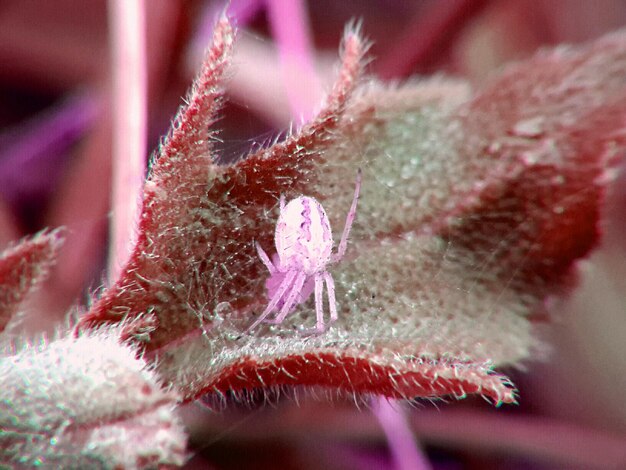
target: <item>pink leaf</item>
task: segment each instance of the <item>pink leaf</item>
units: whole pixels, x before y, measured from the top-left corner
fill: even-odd
[[[399,397],[481,394],[497,402],[514,402],[514,392],[506,377],[492,373],[493,366],[512,365],[529,357],[538,343],[531,333],[548,296],[563,293],[573,284],[575,262],[593,249],[598,239],[598,220],[609,168],[624,149],[624,121],[626,110],[626,35],[620,32],[579,49],[556,49],[508,69],[474,94],[464,82],[438,78],[392,87],[374,83],[357,87],[364,45],[358,34],[347,31],[339,77],[318,117],[285,140],[227,167],[215,165],[206,128],[212,123],[230,43],[230,29],[222,20],[197,83],[153,165],[146,187],[139,243],[119,282],[99,298],[79,325],[82,329],[102,323],[150,317],[157,325],[149,337],[129,330],[128,334],[144,342],[147,357],[154,357],[161,377],[180,388],[187,401],[208,392],[220,396],[250,388],[286,385],[328,386],[349,393],[368,393]],[[256,253],[254,242],[271,248],[281,193],[288,200],[303,194],[320,200],[338,237],[353,195],[353,181],[359,167],[364,173],[358,210],[345,259],[332,267],[340,318],[324,335],[304,336],[297,331],[300,325],[312,326],[315,314],[312,300],[302,304],[280,325],[245,331],[267,304],[266,269]]]
[[[16,245],[6,249],[0,256],[0,332],[2,332],[17,310],[22,302],[35,286],[47,277],[50,267],[54,263],[57,252],[62,242],[60,229],[52,231],[44,231],[30,238],[25,239]]]

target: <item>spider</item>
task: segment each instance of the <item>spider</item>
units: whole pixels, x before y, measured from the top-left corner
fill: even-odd
[[[280,324],[297,304],[305,302],[314,289],[315,294],[316,326],[311,332],[323,333],[326,329],[323,308],[323,285],[325,281],[327,289],[331,323],[338,319],[335,295],[335,285],[332,277],[326,267],[331,263],[335,263],[341,260],[346,252],[348,237],[355,217],[361,182],[361,169],[357,174],[354,196],[348,213],[337,253],[332,254],[333,238],[328,217],[323,207],[315,198],[304,196],[297,197],[286,204],[283,194],[280,199],[280,212],[275,231],[276,256],[273,263],[259,244],[255,243],[258,255],[271,274],[266,283],[270,301],[263,312],[247,331],[254,329],[263,321],[274,324]],[[265,320],[276,308],[278,311],[274,319]]]

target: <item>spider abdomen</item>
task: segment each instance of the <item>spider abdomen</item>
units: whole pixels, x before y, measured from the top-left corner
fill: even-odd
[[[292,200],[282,209],[276,226],[275,239],[276,247],[280,262],[279,269],[283,271],[291,269],[296,269],[304,272],[308,275],[323,271],[330,260],[333,242],[332,233],[327,215],[323,207],[316,199],[305,196],[301,196]]]

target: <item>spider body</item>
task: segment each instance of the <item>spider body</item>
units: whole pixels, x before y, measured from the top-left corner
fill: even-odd
[[[323,207],[316,199],[306,196],[302,196],[292,200],[285,206],[281,200],[281,212],[276,226],[275,237],[276,248],[279,261],[278,269],[284,271],[290,269],[295,269],[303,272],[310,276],[325,269],[330,260],[333,241],[329,220]]]
[[[328,265],[339,261],[345,254],[349,233],[356,214],[356,209],[361,183],[361,173],[359,169],[353,199],[346,221],[337,253],[332,254],[333,238],[328,216],[322,206],[315,198],[304,196],[297,197],[286,204],[283,195],[280,201],[280,212],[275,231],[276,256],[273,263],[260,245],[256,244],[258,254],[270,273],[266,285],[268,292],[269,302],[265,310],[247,330],[252,330],[263,321],[278,324],[282,322],[295,306],[307,300],[311,293],[315,291],[316,326],[313,331],[320,333],[326,330],[323,313],[323,289],[325,284],[327,289],[331,323],[338,319],[334,281],[327,269]],[[275,310],[279,310],[274,319],[270,320],[265,319]]]

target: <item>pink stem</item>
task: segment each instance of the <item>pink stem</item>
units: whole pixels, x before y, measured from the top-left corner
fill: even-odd
[[[112,217],[110,230],[109,281],[114,282],[128,257],[136,239],[136,225],[140,208],[146,161],[147,98],[144,1],[109,0],[110,14],[113,87],[113,152]]]
[[[277,45],[281,61],[283,81],[286,89],[293,115],[306,120],[312,116],[322,97],[321,86],[315,69],[313,48],[309,23],[304,0],[266,0],[271,29]]]
[[[396,469],[399,470],[431,470],[431,465],[416,444],[416,439],[407,420],[406,413],[399,402],[395,401],[393,403],[383,397],[373,398],[373,413],[377,419],[386,436]]]

